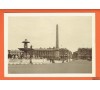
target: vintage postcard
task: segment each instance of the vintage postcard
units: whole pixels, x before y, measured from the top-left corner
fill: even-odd
[[[96,75],[96,67],[95,46],[95,13],[4,13],[4,55],[5,53],[4,60],[4,76],[7,77],[95,77]]]

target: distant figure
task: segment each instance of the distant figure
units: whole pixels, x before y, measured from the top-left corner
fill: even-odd
[[[15,55],[15,59],[18,59],[18,55]]]
[[[52,60],[51,58],[52,63],[55,63],[53,58]]]
[[[8,54],[8,59],[11,59],[12,57],[12,55],[10,54]]]
[[[62,62],[63,64],[65,60],[63,58]]]
[[[13,59],[17,58],[16,57],[15,53],[14,55],[14,58]]]
[[[14,59],[14,53],[12,56],[12,59]]]
[[[30,55],[30,64],[34,64],[32,62],[33,55]]]
[[[23,54],[21,54],[20,58],[23,59]]]
[[[50,62],[52,62],[52,59],[50,59]]]

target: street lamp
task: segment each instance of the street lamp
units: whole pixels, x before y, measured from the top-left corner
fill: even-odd
[[[34,64],[32,62],[33,53],[32,44],[30,47],[30,64]]]

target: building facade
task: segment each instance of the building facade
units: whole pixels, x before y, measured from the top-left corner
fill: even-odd
[[[30,53],[32,56],[32,58],[36,59],[40,58],[39,59],[47,58],[45,59],[56,59],[56,54],[55,56],[56,52],[56,49],[54,48],[40,48],[36,49],[32,49],[32,52],[27,52],[27,56],[24,51],[18,50],[8,50],[8,58],[11,58],[9,57],[10,55],[15,57],[18,56],[20,58],[24,58],[29,59],[30,57]],[[60,48],[59,51],[59,60],[67,60],[72,58],[72,52],[65,48]],[[22,55],[23,55],[23,56],[22,57]]]
[[[92,60],[92,48],[80,48],[75,52],[73,53],[72,58],[75,59],[90,60]]]
[[[56,59],[56,49],[54,48],[50,48],[44,49],[46,48],[42,48],[38,49],[34,49],[33,54],[34,58],[43,58],[52,59]],[[71,59],[72,55],[71,51],[70,51],[65,48],[60,48],[59,51],[59,60],[66,59]]]

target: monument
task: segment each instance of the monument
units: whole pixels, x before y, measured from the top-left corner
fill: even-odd
[[[33,51],[32,46],[29,48],[28,47],[28,43],[30,43],[26,38],[25,41],[21,42],[24,43],[24,48],[17,48],[20,50],[25,52],[23,53],[24,55],[23,54],[24,58],[28,58],[26,57],[31,53],[32,49]]]
[[[24,48],[27,49],[28,47],[28,43],[30,43],[29,40],[28,42],[26,38],[25,41],[21,42],[24,43]]]
[[[60,59],[59,50],[59,36],[58,27],[58,23],[56,26],[56,44],[55,55],[55,59],[58,60]]]

